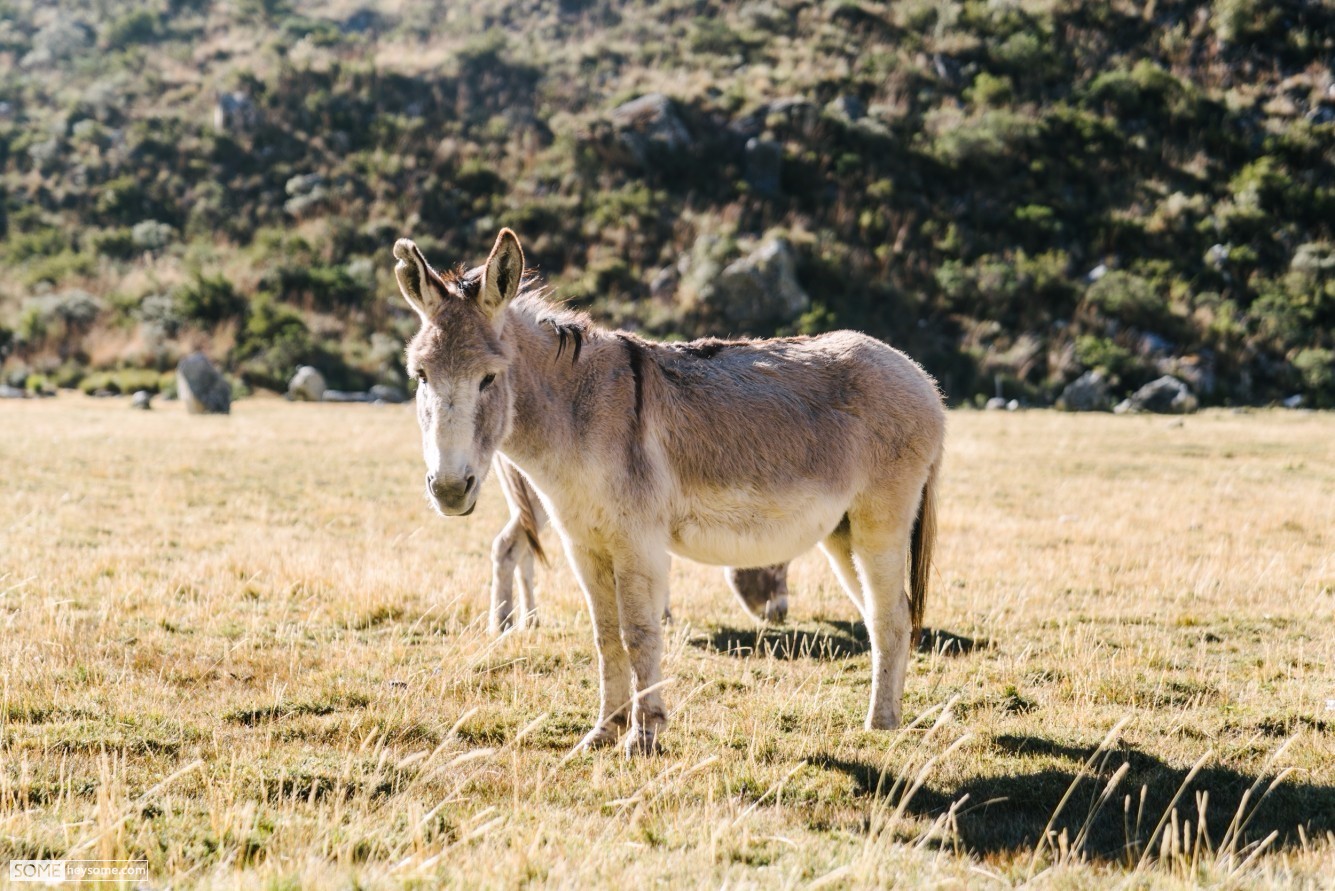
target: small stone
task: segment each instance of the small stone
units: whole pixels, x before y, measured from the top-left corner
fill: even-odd
[[[289,400],[298,401],[320,401],[327,387],[324,377],[318,370],[311,366],[300,366],[289,383],[286,396]]]

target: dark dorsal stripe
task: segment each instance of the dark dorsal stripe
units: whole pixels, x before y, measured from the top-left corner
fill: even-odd
[[[624,334],[617,334],[626,349],[634,384],[634,416],[637,427],[639,426],[643,405],[643,374],[644,352],[642,344],[635,339]]]

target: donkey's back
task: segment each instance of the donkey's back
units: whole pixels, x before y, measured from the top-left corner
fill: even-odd
[[[667,489],[671,550],[701,562],[748,565],[780,562],[819,542],[835,528],[861,493],[877,494],[906,481],[915,499],[929,468],[939,454],[944,433],[944,412],[934,383],[912,360],[885,344],[858,332],[841,331],[820,336],[760,341],[703,341],[682,345],[637,344],[650,360],[643,364],[657,372],[647,386],[643,407],[648,433],[658,448]]]

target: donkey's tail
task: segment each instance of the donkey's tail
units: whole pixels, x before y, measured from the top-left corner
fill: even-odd
[[[527,480],[514,464],[506,461],[500,464],[513,498],[513,507],[517,510],[519,522],[532,551],[544,566],[550,564],[539,537],[540,529],[534,507],[535,494]]]
[[[921,634],[928,592],[931,567],[937,527],[936,508],[936,484],[940,461],[939,457],[931,466],[923,491],[918,513],[912,532],[910,560],[910,604],[912,628],[912,638],[915,646]]]

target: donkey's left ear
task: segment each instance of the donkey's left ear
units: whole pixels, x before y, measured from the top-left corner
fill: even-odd
[[[518,238],[510,228],[503,228],[499,234],[486,263],[481,289],[477,299],[479,307],[494,321],[499,321],[502,312],[518,293],[524,267],[524,257]]]

